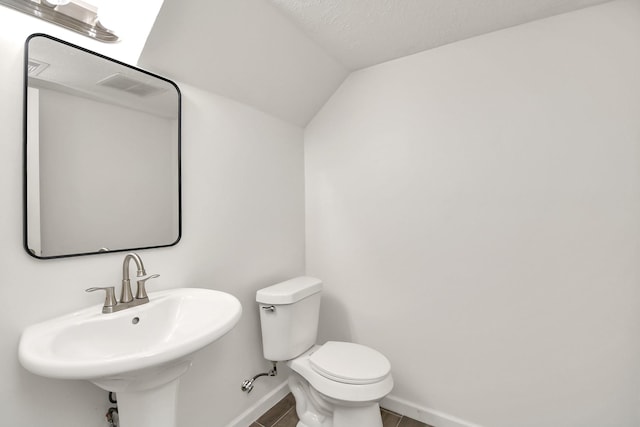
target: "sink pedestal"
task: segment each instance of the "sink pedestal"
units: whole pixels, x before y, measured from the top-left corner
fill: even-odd
[[[120,427],[177,427],[176,411],[177,407],[177,394],[179,378],[156,389],[134,392],[118,392],[117,395]]]
[[[180,378],[191,366],[191,360],[181,360],[171,365],[137,372],[135,377],[117,377],[91,380],[99,387],[116,393],[120,427],[177,427],[177,420],[176,416],[178,387]]]

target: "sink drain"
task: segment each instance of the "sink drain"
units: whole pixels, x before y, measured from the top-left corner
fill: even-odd
[[[139,317],[134,317],[132,320],[132,324],[134,324],[134,325],[139,323],[140,320]]]

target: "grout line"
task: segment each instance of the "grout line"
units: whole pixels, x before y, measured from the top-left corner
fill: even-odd
[[[295,408],[291,407],[279,418],[273,423],[272,427],[277,427],[277,424],[293,409]]]

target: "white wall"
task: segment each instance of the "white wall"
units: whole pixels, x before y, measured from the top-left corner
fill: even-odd
[[[237,327],[217,343],[202,351],[180,385],[179,422],[185,427],[221,427],[257,401],[284,379],[280,377],[259,382],[250,396],[239,391],[242,380],[268,367],[262,358],[257,311],[254,300],[256,289],[304,273],[304,223],[302,130],[251,108],[182,84],[183,99],[183,238],[176,247],[139,251],[149,272],[161,274],[149,290],[191,286],[218,289],[235,294],[243,303],[244,313]],[[22,249],[22,149],[23,43],[29,33],[43,31],[68,39],[67,33],[5,8],[0,8],[0,81],[0,198],[2,205],[0,220],[0,365],[0,424],[14,427],[63,426],[105,427],[104,414],[108,406],[106,393],[88,382],[52,380],[30,374],[18,364],[17,347],[21,331],[30,324],[99,302],[98,295],[84,293],[85,288],[98,284],[119,284],[123,254],[113,254],[45,261],[34,260]]]
[[[307,229],[307,272],[326,281],[322,337],[350,339],[377,348],[390,358],[396,383],[391,402],[407,402],[417,408],[415,416],[449,425],[586,427],[591,426],[633,427],[640,423],[640,1],[618,1],[486,35],[353,73],[305,130]]]

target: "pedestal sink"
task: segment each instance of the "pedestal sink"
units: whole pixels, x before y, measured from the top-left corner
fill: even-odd
[[[103,314],[101,304],[28,327],[22,334],[19,347],[19,360],[24,367],[33,373],[51,378],[87,380],[106,390],[117,392],[120,427],[176,427],[177,388],[180,376],[190,368],[193,353],[218,339],[232,329],[239,320],[242,310],[239,301],[232,295],[214,290],[194,288],[182,288],[150,293],[148,303],[111,314]]]

